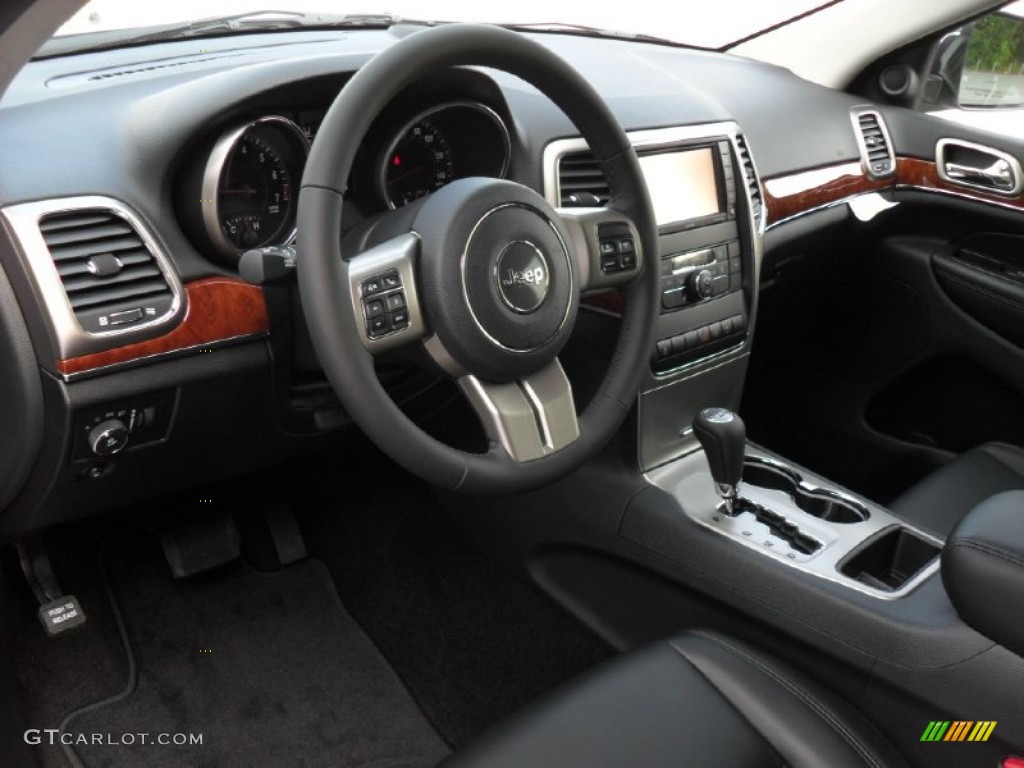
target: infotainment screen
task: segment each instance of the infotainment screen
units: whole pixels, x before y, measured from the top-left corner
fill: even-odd
[[[687,221],[721,212],[719,196],[717,187],[713,152],[710,147],[690,150],[667,152],[640,156],[639,160],[652,200],[656,222],[659,227]]]

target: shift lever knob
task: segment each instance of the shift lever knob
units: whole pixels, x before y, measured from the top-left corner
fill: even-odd
[[[694,419],[693,432],[703,447],[718,494],[725,500],[727,509],[731,513],[743,471],[746,440],[744,423],[738,415],[727,409],[715,407],[701,410]]]

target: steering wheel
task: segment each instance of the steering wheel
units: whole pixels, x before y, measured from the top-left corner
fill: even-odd
[[[595,90],[561,58],[527,37],[498,27],[452,24],[415,33],[375,56],[348,81],[327,112],[309,154],[298,202],[298,229],[302,234],[297,268],[301,298],[312,340],[328,378],[352,418],[381,449],[408,470],[441,487],[471,493],[509,493],[532,489],[568,474],[605,445],[628,414],[649,361],[659,289],[655,222],[638,160],[621,126]],[[376,115],[401,91],[429,71],[468,64],[496,68],[525,79],[559,106],[583,134],[610,185],[612,196],[607,207],[556,209],[527,186],[489,178],[463,178],[383,218],[375,228],[373,243],[354,256],[343,259],[339,237],[345,188],[356,152]],[[373,355],[418,342],[454,378],[483,424],[491,445],[485,454],[466,453],[434,439],[406,417],[389,397],[374,374]],[[557,358],[574,326],[581,292],[618,285],[626,300],[614,355],[596,395],[578,416],[572,388]]]

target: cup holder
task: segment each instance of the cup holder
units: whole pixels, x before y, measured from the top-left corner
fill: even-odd
[[[799,474],[788,468],[753,459],[748,458],[744,465],[743,482],[748,485],[786,493],[797,507],[806,513],[823,520],[835,523],[846,524],[862,522],[869,518],[869,512],[863,505],[834,491],[805,485]]]

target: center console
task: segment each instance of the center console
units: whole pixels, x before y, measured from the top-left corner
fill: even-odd
[[[658,265],[661,276],[660,307],[649,368],[642,386],[637,431],[639,462],[646,471],[695,448],[689,429],[695,413],[715,403],[738,409],[753,329],[764,223],[761,189],[745,139],[735,122],[710,124],[637,131],[629,133],[648,186],[659,234]],[[592,155],[582,139],[566,139],[549,143],[544,156],[546,197],[554,206],[596,206],[607,201],[609,190]]]
[[[746,442],[742,421],[736,414],[722,408],[710,408],[698,413],[693,429],[703,448],[648,473],[648,480],[672,496],[691,520],[747,549],[796,569],[878,598],[893,599],[905,596],[938,571],[942,541],[903,522],[878,505],[835,487],[832,483]]]

